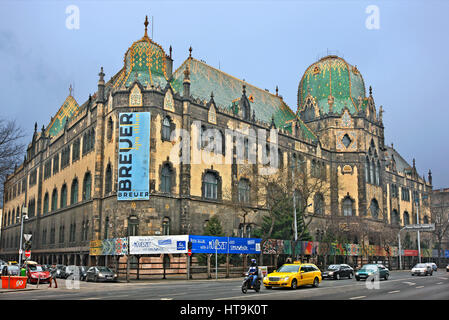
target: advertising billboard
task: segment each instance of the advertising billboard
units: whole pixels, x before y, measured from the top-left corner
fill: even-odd
[[[145,254],[166,254],[187,253],[187,244],[189,239],[189,235],[178,235],[174,236],[135,236],[129,237],[129,253],[132,254],[142,255]]]
[[[132,112],[128,113],[119,113],[119,141],[118,164],[118,185],[117,200],[149,200],[149,161],[150,139],[150,112]]]
[[[260,254],[260,245],[261,239],[255,238],[238,238],[226,237],[206,236],[202,236],[190,235],[188,240],[192,242],[192,253],[208,253],[229,254]]]

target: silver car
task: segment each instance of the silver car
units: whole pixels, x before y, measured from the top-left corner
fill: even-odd
[[[433,273],[433,270],[431,266],[425,263],[420,263],[416,265],[411,269],[411,274],[412,276],[417,275],[421,275],[425,276],[434,274]]]
[[[111,270],[107,267],[103,266],[93,266],[88,269],[86,279],[87,282],[92,281],[98,282],[99,281],[117,281],[117,274]]]

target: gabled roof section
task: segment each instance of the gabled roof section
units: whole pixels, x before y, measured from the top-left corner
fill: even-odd
[[[305,136],[314,141],[318,140],[313,132],[299,119],[282,98],[262,89],[256,87],[244,81],[230,75],[193,58],[189,57],[181,65],[173,74],[173,78],[171,84],[174,91],[181,95],[183,94],[183,87],[184,71],[187,64],[189,65],[190,77],[190,94],[194,98],[206,101],[210,99],[211,92],[213,92],[215,104],[222,109],[235,113],[238,106],[238,102],[242,96],[242,91],[244,84],[246,87],[246,96],[250,102],[251,108],[251,118],[253,111],[256,119],[269,125],[274,117],[274,122],[277,128],[281,128],[291,132],[291,124],[286,123],[295,119],[300,122],[300,126],[303,131]]]
[[[395,161],[397,171],[410,174],[412,169],[412,167],[394,148],[386,146],[386,165],[390,165],[391,161],[393,156]]]
[[[64,127],[68,119],[76,115],[80,111],[80,107],[74,97],[70,94],[66,99],[51,122],[47,127],[45,132],[47,136],[53,137],[57,135]]]

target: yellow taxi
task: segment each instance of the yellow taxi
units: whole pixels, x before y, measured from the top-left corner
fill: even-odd
[[[279,269],[269,274],[263,279],[263,283],[266,289],[270,289],[273,287],[287,287],[293,289],[295,289],[300,286],[307,285],[311,285],[317,288],[322,280],[321,272],[316,265],[309,263],[295,262],[291,264],[286,264],[282,265]]]

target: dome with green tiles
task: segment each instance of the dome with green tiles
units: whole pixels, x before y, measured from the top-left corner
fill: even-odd
[[[124,60],[124,67],[114,86],[117,87],[124,86],[128,88],[136,79],[143,87],[154,86],[165,87],[168,80],[166,72],[166,55],[162,47],[150,39],[147,34],[148,19],[145,22],[145,35],[139,40],[133,43],[126,53]]]
[[[319,109],[322,115],[330,112],[341,113],[346,106],[353,115],[361,109],[365,108],[367,100],[365,93],[365,87],[362,75],[355,66],[350,65],[343,59],[335,55],[331,55],[323,58],[308,67],[303,76],[300,82],[298,90],[298,111],[303,111],[308,100],[311,96]]]

